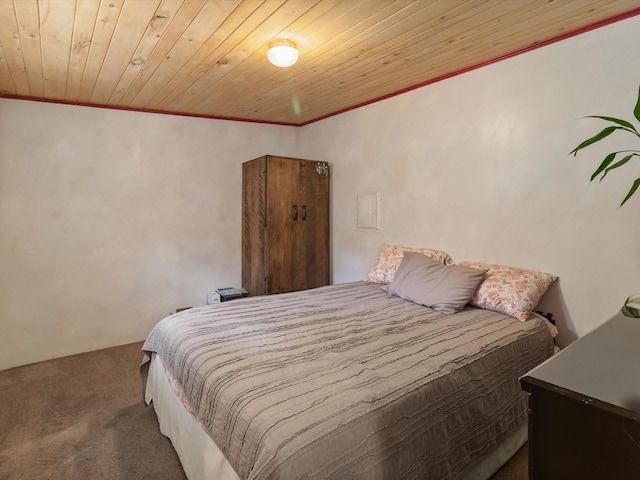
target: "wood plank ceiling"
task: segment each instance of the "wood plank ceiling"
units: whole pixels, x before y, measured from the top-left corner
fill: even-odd
[[[78,104],[296,125],[301,125],[495,60],[564,37],[640,13],[640,0],[187,0],[0,0],[0,96]],[[284,69],[270,65],[265,55],[270,41],[283,38],[296,42],[301,57],[296,65]]]

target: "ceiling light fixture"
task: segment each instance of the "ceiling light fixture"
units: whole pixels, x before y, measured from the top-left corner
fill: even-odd
[[[289,67],[297,62],[299,53],[296,48],[296,44],[289,40],[281,39],[283,40],[276,40],[270,43],[267,55],[270,62],[274,65],[280,67]]]

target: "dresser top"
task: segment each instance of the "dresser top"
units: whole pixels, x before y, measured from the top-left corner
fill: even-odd
[[[528,391],[527,385],[545,383],[552,387],[559,387],[585,397],[605,402],[640,414],[640,319],[627,317],[619,314],[583,337],[522,377],[521,381]]]

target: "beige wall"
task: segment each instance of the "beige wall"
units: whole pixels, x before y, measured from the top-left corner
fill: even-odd
[[[297,130],[293,128],[0,99],[0,368],[142,340],[156,322],[179,307],[205,304],[207,291],[220,287],[240,284],[241,230],[241,162],[269,153],[292,155],[296,152]]]
[[[636,61],[640,16],[304,127],[300,135],[301,156],[331,158],[333,164],[332,187],[333,216],[332,223],[334,282],[363,279],[383,242],[442,248],[459,261],[469,259],[537,269],[557,274],[560,278],[541,305],[560,321],[560,344],[567,344],[614,315],[628,295],[640,291],[640,193],[621,209],[617,208],[635,178],[640,177],[640,161],[630,168],[612,173],[600,184],[589,185],[589,177],[609,150],[628,146],[612,144],[574,158],[567,155],[579,142],[603,128],[596,120],[579,119],[584,115],[601,114],[631,118],[640,80],[640,63]],[[372,187],[383,188],[383,233],[367,233],[355,230],[357,192]]]

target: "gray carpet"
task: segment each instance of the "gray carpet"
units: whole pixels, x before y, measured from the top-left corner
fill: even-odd
[[[143,403],[138,367],[142,358],[141,342],[132,344],[48,361],[0,371],[0,480],[26,480],[49,479],[79,480],[106,479],[111,480],[130,479],[181,480],[186,478],[169,440],[160,433],[154,411]],[[524,448],[490,480],[527,480],[527,456]]]
[[[141,342],[129,345],[77,355],[0,371],[0,479],[7,480],[63,479],[67,480],[108,479],[185,479],[180,463],[168,439],[159,432],[154,410],[143,403],[138,368],[142,357]]]

